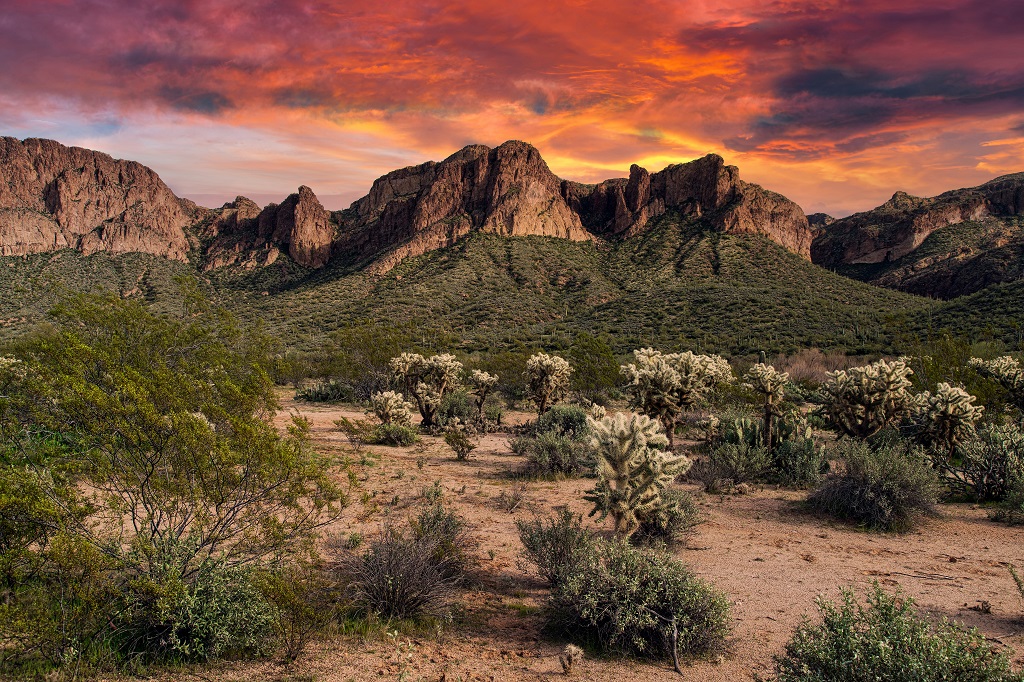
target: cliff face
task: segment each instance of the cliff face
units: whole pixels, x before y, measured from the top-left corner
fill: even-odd
[[[308,187],[263,209],[242,196],[218,209],[205,209],[176,197],[153,171],[139,164],[45,140],[1,138],[0,169],[6,182],[0,183],[0,255],[20,255],[71,248],[87,254],[102,250],[114,253],[138,251],[185,261],[194,247],[203,270],[227,266],[258,267],[273,264],[282,252],[307,268],[321,268],[336,254],[349,261],[370,262],[371,270],[383,273],[404,258],[447,246],[473,231],[509,236],[537,235],[580,241],[631,236],[642,232],[649,222],[670,210],[705,221],[716,230],[763,235],[807,258],[812,230],[799,207],[781,196],[740,180],[737,169],[714,155],[652,173],[634,164],[629,177],[586,186],[556,178],[535,148],[517,140],[496,147],[468,146],[441,162],[430,162],[392,172],[376,180],[367,195],[342,212],[328,213]],[[1011,191],[1005,201],[1021,201]]]
[[[837,220],[821,230],[812,247],[812,261],[825,267],[836,268],[859,279],[888,287],[940,298],[949,298],[974,292],[991,284],[1019,279],[1022,273],[1020,254],[1024,252],[1024,236],[1020,216],[1024,215],[1024,173],[1000,177],[977,187],[951,191],[932,198],[921,198],[898,192],[887,202],[873,210]]]
[[[395,171],[377,179],[367,196],[357,201],[342,219],[342,232],[337,248],[358,258],[379,257],[373,268],[378,271],[387,270],[402,259],[449,245],[473,230],[509,236],[541,235],[581,241],[593,238],[583,227],[577,214],[570,209],[560,192],[561,181],[553,175],[535,148],[522,142],[508,142],[494,149],[481,146],[467,147],[439,163],[432,162]]]
[[[826,228],[816,239],[812,248],[812,261],[827,267],[834,267],[839,265],[883,263],[900,259],[915,250],[936,230],[965,222],[1020,215],[1024,212],[1024,173],[1001,177],[977,187],[951,191],[932,198],[913,197],[903,192],[896,192],[890,200],[875,209],[837,220]]]
[[[337,232],[337,222],[322,205],[309,187],[301,186],[297,193],[291,195],[280,204],[271,204],[262,210],[250,200],[242,196],[221,208],[204,232],[212,240],[206,250],[205,270],[230,265],[240,265],[246,267],[266,266],[275,263],[281,251],[286,251],[291,258],[305,267],[318,268],[328,263]]]
[[[102,250],[117,253],[141,251],[184,261],[190,245],[184,229],[193,221],[192,206],[179,200],[151,169],[135,162],[116,160],[105,154],[75,147],[67,147],[51,140],[29,139],[23,141],[3,136],[0,145],[0,255],[22,255],[72,248],[87,254]]]
[[[801,208],[784,197],[740,180],[737,167],[726,165],[721,157],[711,154],[692,162],[674,165],[653,174],[636,165],[631,166],[629,179],[614,179],[592,186],[571,182],[563,182],[562,192],[570,206],[579,213],[585,228],[598,235],[628,237],[642,232],[649,221],[672,209],[687,217],[704,218],[714,227],[725,232],[762,235],[809,259],[813,233]]]

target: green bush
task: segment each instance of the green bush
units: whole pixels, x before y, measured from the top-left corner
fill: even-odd
[[[478,411],[474,403],[473,398],[466,390],[457,390],[446,393],[437,412],[435,419],[436,425],[444,430],[454,423],[471,424],[476,422],[478,417]]]
[[[511,442],[512,451],[517,455],[524,457],[526,461],[525,471],[527,475],[540,477],[577,476],[591,469],[594,464],[593,451],[589,444],[555,431],[548,431],[535,436],[519,436]]]
[[[410,520],[410,528],[414,539],[427,543],[432,543],[435,547],[435,558],[445,575],[458,582],[463,579],[471,561],[469,553],[474,544],[468,533],[466,521],[456,513],[447,509],[442,503],[438,502],[425,508],[420,514]]]
[[[587,413],[579,405],[559,405],[555,404],[537,419],[534,430],[537,435],[547,434],[551,433],[569,438],[581,442],[589,440],[590,430],[587,423]]]
[[[776,657],[775,668],[777,682],[855,682],[871,680],[913,680],[917,682],[995,682],[1020,680],[1021,676],[1012,673],[1006,655],[998,652],[975,630],[967,630],[946,620],[934,624],[916,614],[913,599],[885,593],[877,584],[868,592],[866,605],[858,603],[852,590],[844,590],[838,605],[820,598],[817,603],[822,623],[814,625],[807,621],[800,625],[786,646],[784,655]]]
[[[464,430],[449,430],[444,435],[444,440],[451,448],[455,454],[457,459],[461,461],[466,460],[471,452],[476,448],[476,444]]]
[[[580,565],[563,576],[552,590],[551,603],[556,622],[576,637],[588,639],[603,651],[654,658],[696,657],[720,650],[729,631],[729,606],[726,596],[693,575],[685,565],[665,553],[637,549],[623,541],[598,543],[595,560]]]
[[[725,443],[712,450],[708,457],[709,463],[717,469],[723,477],[736,484],[758,480],[764,477],[770,468],[771,460],[767,449],[762,446],[749,444],[745,443]]]
[[[274,607],[268,602],[259,586],[256,573],[251,568],[233,567],[221,561],[208,561],[190,576],[182,572],[178,549],[170,548],[161,556],[153,557],[153,571],[130,577],[115,617],[117,642],[124,655],[160,661],[203,661],[228,655],[259,655],[267,653],[273,646],[273,628],[276,616]]]
[[[284,656],[287,660],[295,661],[312,638],[325,631],[341,612],[341,596],[335,578],[317,558],[279,566],[262,574],[260,582],[264,595],[273,606],[275,615],[273,625]]]
[[[911,527],[919,516],[931,510],[938,497],[941,487],[938,477],[922,452],[905,443],[897,445],[887,444],[873,448],[866,443],[857,441],[841,441],[837,455],[844,461],[844,470],[830,475],[807,499],[811,507],[837,518],[854,522],[872,529],[887,531],[905,531]]]
[[[418,438],[416,431],[410,427],[397,424],[380,424],[373,428],[369,443],[388,446],[409,446],[416,442]]]
[[[768,475],[773,481],[787,486],[802,487],[811,487],[818,484],[828,469],[829,465],[823,449],[817,446],[812,439],[784,440],[771,451],[771,461]]]
[[[659,543],[672,546],[684,541],[704,519],[703,514],[687,492],[675,489],[665,489],[661,494],[660,503],[649,513],[641,517],[639,527],[629,540],[634,543]]]
[[[583,565],[593,562],[595,558],[595,541],[590,532],[582,527],[582,516],[574,514],[565,507],[556,516],[546,520],[536,519],[532,521],[518,520],[517,525],[519,536],[524,548],[524,558],[535,565],[540,575],[552,586],[558,586],[566,575]]]
[[[296,391],[295,398],[300,401],[309,402],[350,403],[356,401],[356,391],[350,384],[331,379],[319,381]]]
[[[1024,525],[1024,478],[1019,477],[1011,480],[1008,486],[1005,498],[1000,505],[991,512],[990,519],[1010,525]]]

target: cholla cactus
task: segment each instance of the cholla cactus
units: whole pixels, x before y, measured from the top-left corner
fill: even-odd
[[[690,408],[709,393],[717,385],[732,379],[732,373],[727,361],[716,355],[696,355],[689,351],[682,353],[665,354],[651,348],[634,350],[635,361],[620,368],[621,373],[626,377],[631,395],[630,405],[660,422],[669,440],[669,447],[674,446],[674,426],[681,411]]]
[[[371,394],[371,408],[370,412],[376,416],[382,424],[404,426],[411,426],[411,416],[410,411],[416,406],[407,402],[402,394],[394,391],[385,391]]]
[[[912,383],[906,378],[914,372],[907,366],[907,358],[901,358],[891,361],[881,360],[866,366],[830,372],[828,381],[820,387],[825,399],[823,409],[826,417],[834,425],[848,435],[864,438],[872,435],[900,417],[909,413],[913,406],[913,399],[908,389]]]
[[[569,362],[559,357],[541,353],[537,353],[528,359],[525,372],[530,392],[538,408],[538,414],[542,415],[565,395],[569,388],[569,381],[572,369]]]
[[[977,399],[961,388],[952,386],[947,383],[939,383],[935,394],[926,391],[916,396],[915,417],[922,439],[933,446],[948,461],[959,444],[974,434],[976,424],[982,415],[984,408],[973,404]]]
[[[473,395],[475,396],[478,409],[478,421],[484,425],[484,406],[487,396],[497,385],[499,377],[480,370],[473,370],[471,377],[471,382],[473,386]]]
[[[1024,415],[1024,369],[1017,360],[1010,356],[1003,356],[993,360],[987,361],[977,358],[971,358],[970,363],[981,375],[994,379],[1004,387],[1009,393],[1010,400],[1019,411]]]
[[[590,419],[595,421],[599,421],[607,416],[607,409],[603,406],[595,403],[591,403],[585,407],[585,411]]]
[[[422,427],[434,427],[436,412],[447,392],[458,387],[463,366],[452,354],[440,354],[425,358],[421,355],[413,353],[404,353],[390,361],[390,366],[396,377],[404,383],[407,394],[412,396],[422,417]]]
[[[569,676],[573,675],[578,666],[581,664],[584,658],[584,650],[574,644],[568,644],[563,651],[563,654],[559,655],[558,659],[565,675]],[[1011,573],[1013,569],[1011,566]]]
[[[689,459],[663,450],[668,441],[658,422],[644,415],[625,415],[620,413],[600,420],[588,420],[592,435],[592,444],[597,453],[598,485],[585,499],[594,503],[593,515],[599,512],[602,518],[609,514],[614,518],[616,532],[628,535],[636,531],[644,517],[656,511],[661,502],[661,492],[668,483],[688,469],[691,463]]]
[[[762,433],[764,446],[770,449],[777,443],[773,427],[775,418],[780,415],[779,408],[785,396],[785,386],[789,378],[788,373],[777,371],[773,366],[762,363],[757,363],[751,367],[744,377],[745,381],[744,386],[760,394],[763,399],[763,416]]]

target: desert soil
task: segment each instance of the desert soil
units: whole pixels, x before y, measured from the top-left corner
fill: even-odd
[[[467,461],[459,462],[441,438],[426,437],[408,449],[368,446],[356,453],[332,422],[339,417],[365,418],[359,410],[346,406],[313,406],[286,399],[278,421],[284,426],[291,412],[310,418],[317,449],[350,460],[360,480],[343,515],[327,532],[343,538],[356,531],[370,538],[386,520],[402,521],[424,505],[423,489],[440,480],[446,502],[466,518],[478,543],[479,566],[470,585],[456,597],[461,609],[457,625],[430,637],[341,637],[313,644],[294,665],[273,662],[227,663],[199,671],[174,673],[174,679],[347,681],[352,680],[489,680],[499,681],[564,679],[557,657],[565,643],[545,635],[541,610],[548,594],[544,584],[521,566],[515,520],[548,514],[564,505],[584,515],[590,510],[581,495],[594,483],[590,479],[527,482],[524,502],[511,514],[498,502],[500,494],[520,484],[509,475],[522,464],[510,450],[508,434],[487,434]],[[989,522],[985,509],[966,504],[940,505],[937,516],[925,520],[916,531],[901,536],[871,533],[807,514],[799,505],[805,493],[766,486],[742,495],[704,495],[694,486],[686,486],[696,497],[707,518],[676,556],[729,595],[734,623],[727,651],[715,660],[691,662],[684,667],[684,680],[705,681],[749,680],[770,675],[773,660],[804,616],[815,617],[814,597],[836,598],[844,586],[862,591],[875,581],[913,597],[922,611],[977,627],[989,640],[1016,650],[1015,666],[1024,665],[1024,611],[1006,564],[1024,565],[1019,530]],[[575,678],[621,682],[678,679],[669,664],[590,657]],[[587,523],[606,533],[610,529],[589,519]],[[365,504],[359,499],[364,491],[373,495]],[[361,464],[367,452],[380,456]]]

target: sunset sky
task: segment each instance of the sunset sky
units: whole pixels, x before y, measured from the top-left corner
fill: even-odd
[[[538,147],[555,174],[586,182],[625,175],[634,161],[653,171],[715,151],[740,168],[741,177],[783,193],[810,211],[843,215],[878,205],[899,189],[926,196],[1024,169],[1024,4],[1019,0],[921,0],[842,2],[675,1],[517,0],[512,2],[156,0],[4,0],[0,16],[0,135],[51,138],[142,162],[154,168],[178,194],[212,206],[242,193],[262,203],[283,198],[300,184],[309,184],[329,208],[341,208],[366,192],[374,178],[395,168],[447,156],[467,144],[522,139]]]

